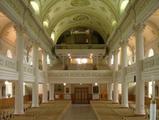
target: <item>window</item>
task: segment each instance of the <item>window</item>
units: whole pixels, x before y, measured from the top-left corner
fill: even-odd
[[[123,12],[128,4],[129,2],[129,0],[123,0],[120,7],[120,11]]]
[[[114,56],[112,54],[111,61],[111,66],[114,62]]]
[[[50,59],[48,54],[47,57],[47,64],[50,64]]]
[[[8,49],[7,52],[7,57],[12,58],[13,58],[11,51]]]
[[[30,3],[33,8],[35,12],[35,13],[39,14],[40,8],[39,10],[39,6],[37,2],[32,0],[31,2],[30,0]]]
[[[148,57],[150,57],[154,56],[154,50],[151,48],[148,53]]]

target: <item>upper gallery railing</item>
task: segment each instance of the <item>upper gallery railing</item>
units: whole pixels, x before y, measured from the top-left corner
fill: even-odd
[[[133,64],[128,66],[127,69],[127,74],[134,73],[136,68],[136,63]]]
[[[104,82],[112,80],[112,71],[110,70],[100,70],[96,71],[92,70],[66,70],[68,71],[62,70],[50,70],[52,71],[48,71],[48,79],[50,82],[59,83],[65,83],[63,82],[70,83],[92,83],[99,82],[104,83]]]
[[[105,44],[82,44],[80,45],[81,44],[76,45],[78,44],[66,44],[68,45],[64,44],[60,44],[59,46],[59,44],[54,47],[57,49],[104,49],[105,48]]]
[[[143,69],[144,71],[150,69],[150,68],[159,67],[159,56],[157,55],[144,59],[143,64]]]
[[[25,64],[24,65],[24,72],[31,74],[33,74],[33,67],[29,65]]]
[[[159,55],[154,55],[156,56],[149,57],[144,59],[142,63],[143,64],[142,66],[142,70],[143,74],[142,75],[144,80],[145,78],[149,79],[149,77],[153,75],[155,79],[158,79],[159,77],[158,73],[159,69]],[[129,66],[127,66],[126,71],[126,76],[128,80],[134,80],[134,76],[136,76],[136,63],[133,64]],[[120,71],[119,69],[118,74],[118,78],[120,75],[121,69]]]
[[[0,68],[3,69],[16,70],[16,61],[17,60],[13,59],[0,55]]]

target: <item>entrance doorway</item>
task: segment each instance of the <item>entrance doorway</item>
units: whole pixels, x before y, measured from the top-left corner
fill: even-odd
[[[89,90],[88,87],[83,87],[79,88],[75,88],[74,94],[72,94],[72,103],[75,104],[89,104],[91,99],[91,94],[89,94]]]

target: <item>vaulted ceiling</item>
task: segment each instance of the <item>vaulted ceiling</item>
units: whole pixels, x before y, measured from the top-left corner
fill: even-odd
[[[112,33],[113,30],[117,25],[123,13],[125,8],[129,1],[130,0],[31,0],[30,2],[35,12],[35,13],[39,18],[41,22],[44,26],[48,33],[54,40],[56,44],[57,40],[63,32],[71,28],[76,27],[87,27],[93,29],[99,33],[103,38],[105,40],[107,40],[108,36]]]

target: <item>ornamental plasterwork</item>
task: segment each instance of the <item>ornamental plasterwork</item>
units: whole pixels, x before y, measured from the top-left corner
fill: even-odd
[[[71,5],[77,7],[81,6],[79,7],[83,6],[87,6],[91,4],[90,3],[89,0],[71,0]]]
[[[103,31],[107,31],[107,33],[111,33],[114,27],[115,26],[109,26],[111,25],[113,21],[119,21],[120,5],[124,0],[118,0],[114,1],[110,0],[49,0],[45,1],[35,0],[39,2],[41,6],[40,7],[42,8],[41,13],[39,16],[42,15],[42,17],[40,18],[46,19],[44,18],[46,15],[48,20],[49,18],[49,26],[48,31],[53,31],[60,21],[68,16],[74,15],[78,13],[79,14],[83,11],[89,15],[89,16],[93,16],[89,13],[91,13],[97,18],[98,18],[99,23],[106,23],[102,25],[105,30],[101,30]],[[57,34],[59,34],[58,32]]]
[[[74,17],[73,20],[76,21],[85,21],[83,20],[88,21],[89,19],[89,17],[85,15],[78,15]]]

